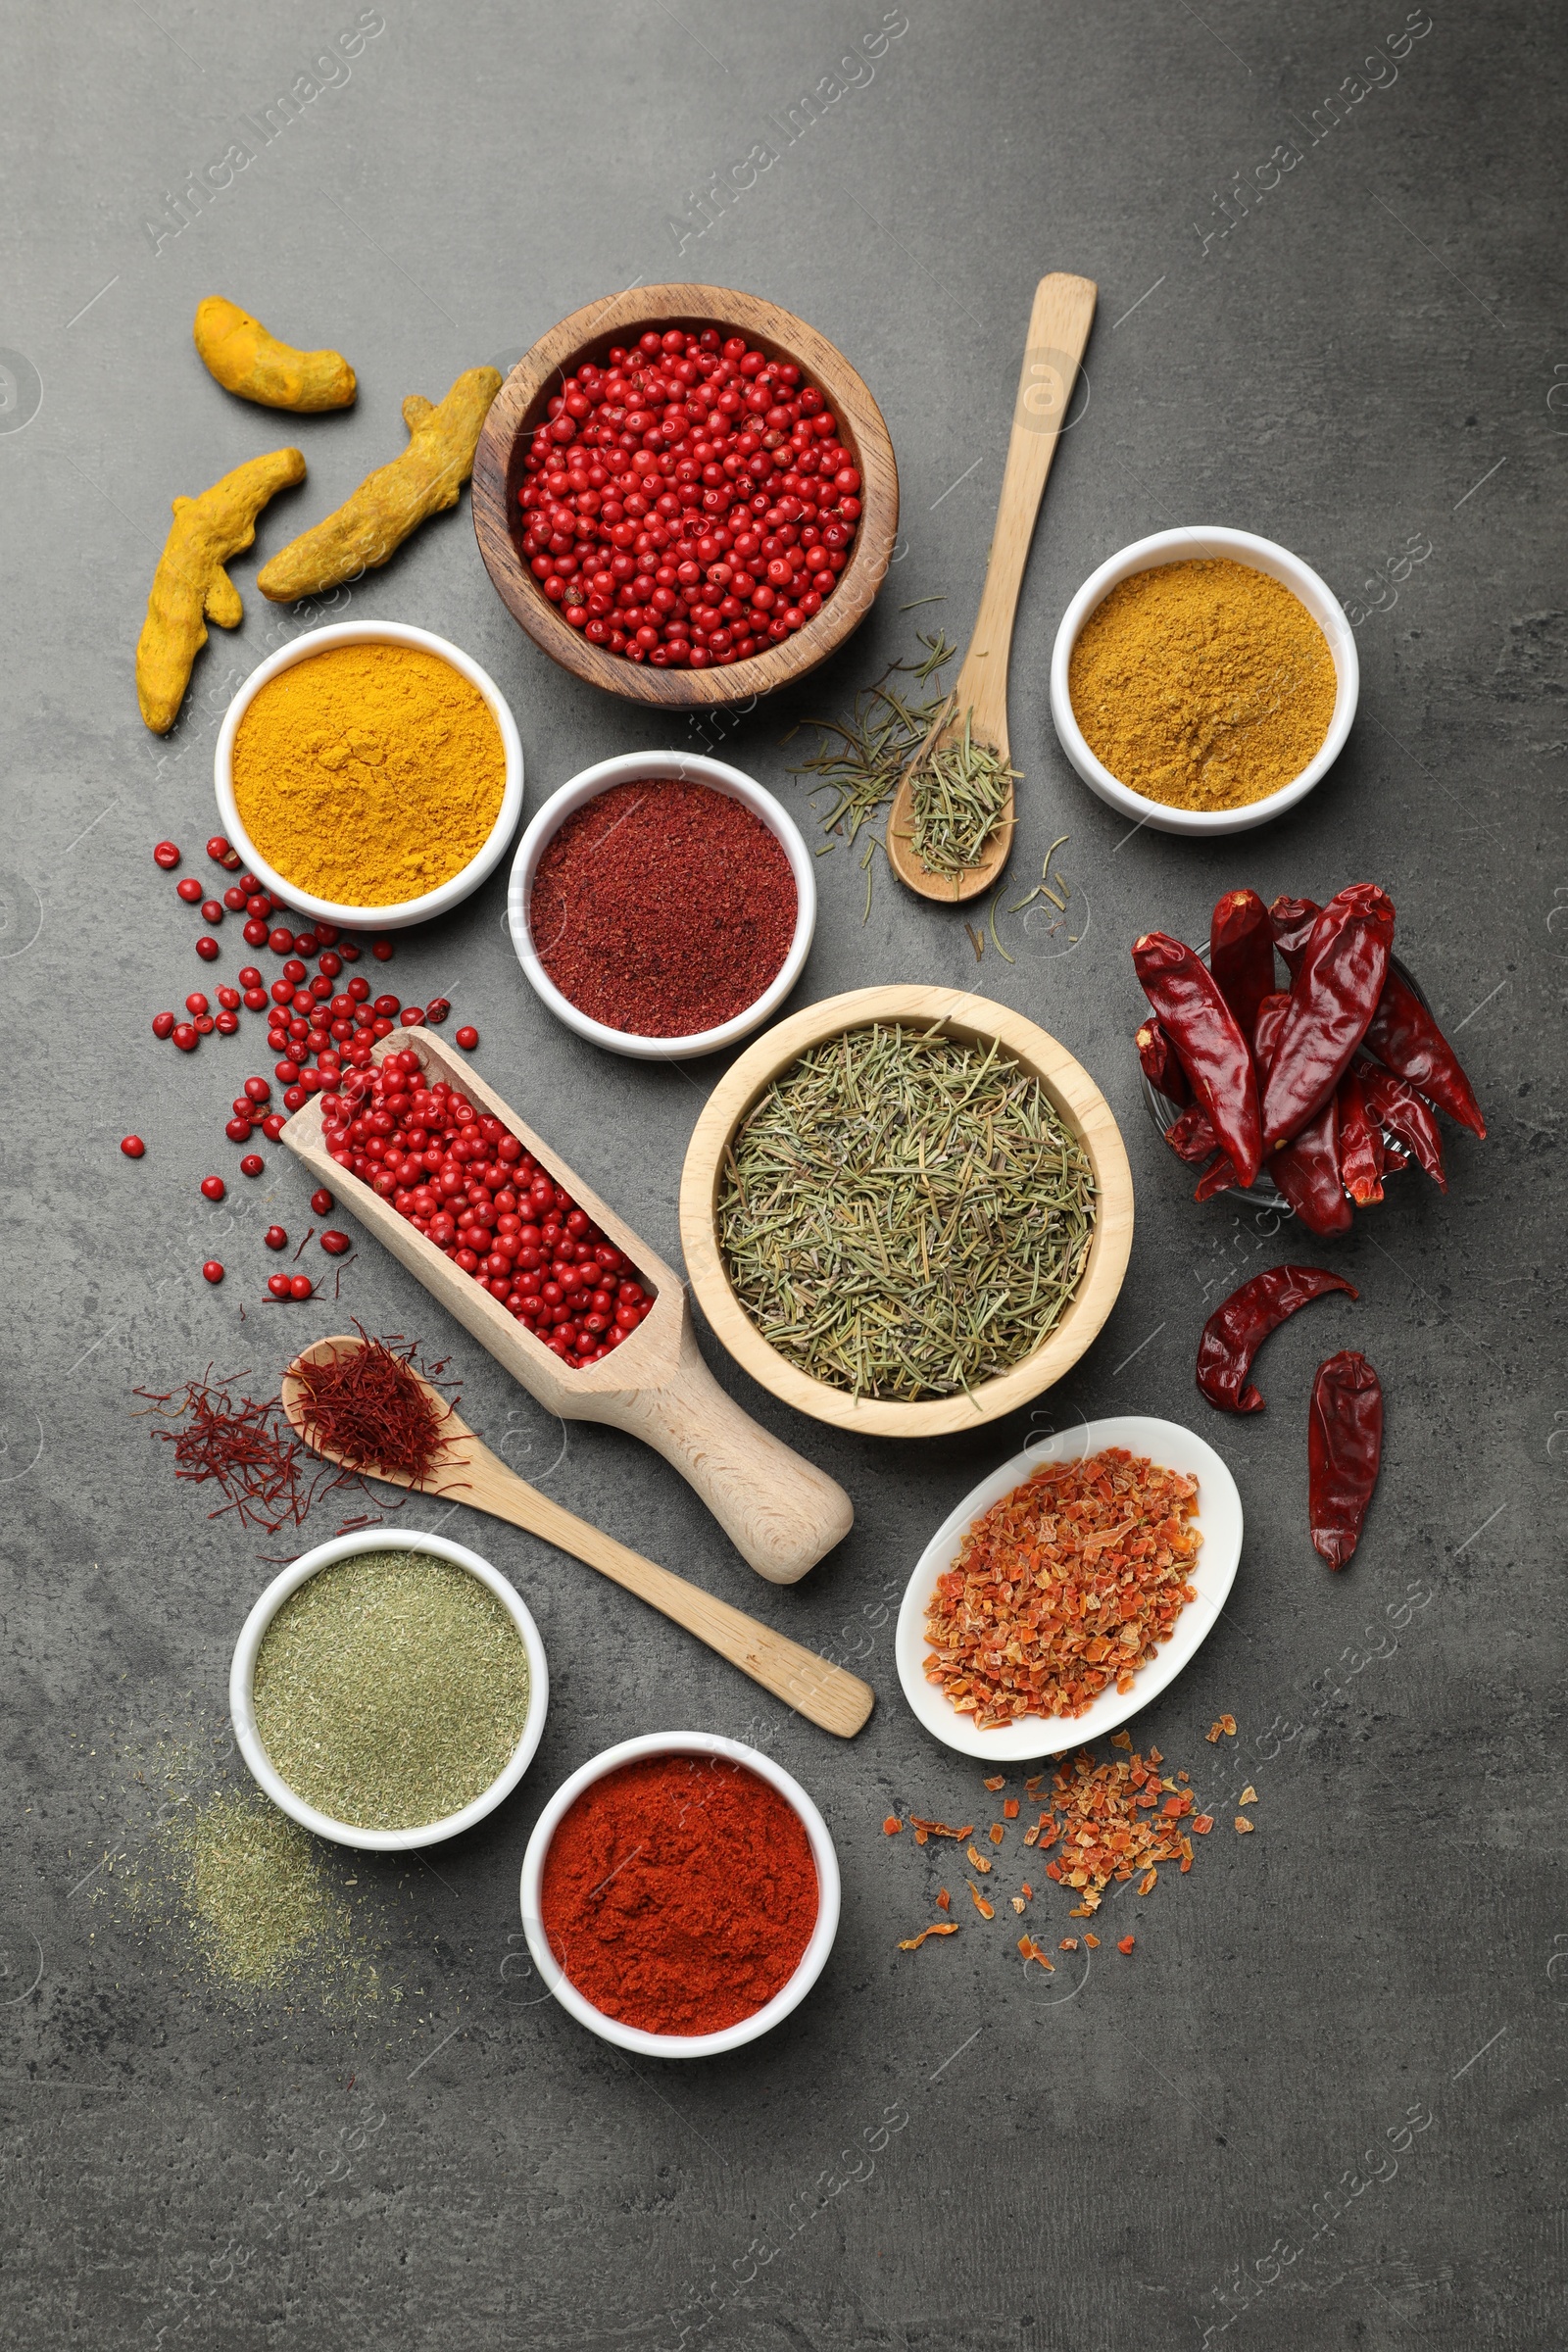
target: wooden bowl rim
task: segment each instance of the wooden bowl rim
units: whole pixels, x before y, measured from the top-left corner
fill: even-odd
[[[717,1337],[746,1371],[771,1394],[812,1417],[863,1434],[891,1437],[928,1437],[978,1428],[1017,1408],[1062,1378],[1098,1336],[1117,1300],[1130,1257],[1135,1207],[1130,1164],[1114,1114],[1090,1074],[1060,1043],[1020,1012],[968,991],[922,985],[896,985],[854,990],[807,1007],[767,1031],[737,1058],[709,1098],[688,1144],[679,1196],[680,1234],[691,1289]],[[1060,1321],[1029,1356],[967,1395],[910,1402],[854,1397],[799,1370],[763,1339],[731,1289],[716,1240],[714,1205],[723,1152],[738,1124],[773,1079],[808,1048],[848,1029],[893,1020],[942,1026],[956,1035],[996,1040],[1038,1077],[1089,1154],[1099,1198],[1089,1259],[1075,1295]]]
[[[472,517],[482,561],[502,602],[535,644],[568,672],[617,696],[669,709],[696,709],[762,696],[807,675],[844,643],[869,609],[885,577],[897,539],[899,497],[897,463],[885,421],[870,389],[845,355],[807,321],[760,297],[722,287],[671,283],[638,287],[576,311],[540,337],[509,374],[488,413],[475,453],[471,491]],[[639,665],[590,644],[556,612],[525,569],[513,530],[509,488],[514,453],[527,414],[551,381],[592,346],[628,328],[682,321],[728,326],[778,349],[805,367],[848,427],[862,478],[860,524],[838,586],[819,612],[780,645],[723,669],[694,671]]]

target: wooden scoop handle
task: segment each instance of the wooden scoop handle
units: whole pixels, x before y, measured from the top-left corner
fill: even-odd
[[[652,1446],[686,1479],[755,1570],[769,1582],[794,1583],[849,1532],[854,1516],[851,1498],[836,1482],[755,1423],[716,1382],[699,1351],[689,1315],[682,1328],[675,1377],[667,1386],[641,1390],[618,1398],[603,1416]]]
[[[859,1731],[871,1712],[875,1696],[869,1686],[693,1584],[653,1563],[562,1507],[514,1474],[468,1431],[453,1441],[454,1462],[435,1491],[521,1528],[580,1559],[685,1629],[793,1709],[831,1734],[848,1739]]]

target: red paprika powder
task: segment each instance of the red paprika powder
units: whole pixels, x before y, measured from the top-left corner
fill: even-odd
[[[780,1991],[797,1970],[815,1924],[820,1892],[805,1825],[780,1792],[750,1770],[721,1758],[676,1754],[639,1759],[591,1784],[568,1810],[553,1837],[542,1873],[541,1915],[550,1946],[575,1990],[606,2016],[653,2034],[696,2035],[721,2031],[755,2014]]]
[[[610,1028],[645,1037],[687,1037],[717,1027],[749,1008],[775,978],[788,956],[798,919],[798,894],[786,853],[773,832],[746,805],[703,784],[670,778],[614,785],[568,817],[546,846],[532,887],[528,918],[536,952],[553,984],[579,1009]]]

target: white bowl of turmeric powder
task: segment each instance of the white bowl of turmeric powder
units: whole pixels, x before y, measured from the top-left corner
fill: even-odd
[[[1345,744],[1357,708],[1359,669],[1353,634],[1337,599],[1318,573],[1278,544],[1241,530],[1185,528],[1163,531],[1130,545],[1094,571],[1068,606],[1057,631],[1051,668],[1051,706],[1058,738],[1075,770],[1101,799],[1135,822],[1168,833],[1214,835],[1252,829],[1297,807],[1327,773]]]
[[[400,930],[447,912],[480,885],[506,854],[523,808],[523,759],[515,722],[495,681],[457,646],[413,625],[367,620],[315,629],[262,662],[234,696],[218,738],[214,776],[225,834],[278,902],[350,929]]]

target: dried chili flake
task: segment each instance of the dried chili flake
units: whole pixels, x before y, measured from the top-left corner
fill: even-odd
[[[1004,1785],[1004,1776],[1000,1775],[985,1779],[983,1785],[988,1791],[993,1792],[1001,1789]]]
[[[918,1836],[935,1836],[949,1838],[961,1842],[972,1836],[974,1824],[955,1828],[935,1820],[911,1816],[911,1823]]]
[[[992,1843],[999,1846],[1004,1842],[1005,1833],[1003,1824],[993,1824],[989,1832],[989,1837]]]
[[[1040,1788],[1043,1785],[1046,1777],[1043,1773],[1026,1779],[1025,1786],[1026,1792],[1032,1796],[1037,1795]]]
[[[1003,1810],[1004,1819],[1009,1820],[1017,1819],[1019,1812],[1019,1800],[1012,1798],[1004,1799]]]
[[[1196,1834],[1206,1836],[1212,1829],[1214,1825],[1214,1817],[1206,1814],[1194,1816],[1190,1826]]]
[[[1134,1948],[1136,1939],[1133,1935],[1129,1935],[1118,1940],[1117,1949],[1125,1955],[1130,1955]]]
[[[1095,1949],[1100,1947],[1100,1939],[1096,1936],[1086,1933],[1083,1940],[1087,1947]]]
[[[1148,1751],[1147,1760],[1150,1765],[1156,1765],[1164,1761],[1161,1751],[1152,1746]]]
[[[982,1875],[990,1874],[993,1866],[991,1860],[981,1857],[972,1843],[967,1850],[967,1858],[973,1868]]]
[[[1190,1580],[1201,1539],[1195,1525],[1197,1480],[1111,1447],[1082,1463],[1047,1463],[972,1524],[953,1569],[941,1575],[927,1607],[925,1676],[981,1729],[998,1728],[1030,1715],[1052,1718],[1083,1714],[1107,1688],[1130,1689],[1137,1669],[1154,1657],[1195,1591]]]
[[[945,1887],[941,1887],[938,1892],[936,1898],[936,1904],[939,1909],[946,1911],[951,1907],[951,1896],[949,1890]]]
[[[1182,1784],[1186,1784],[1190,1782],[1190,1775],[1184,1771],[1178,1770],[1176,1777],[1177,1781]]]
[[[1228,1737],[1235,1737],[1237,1732],[1237,1720],[1232,1714],[1224,1714],[1220,1720],[1222,1732]]]
[[[1217,1743],[1221,1737],[1223,1728],[1221,1722],[1216,1720],[1205,1735],[1205,1740],[1209,1744]]]
[[[1243,1805],[1258,1802],[1255,1788],[1249,1784],[1240,1796],[1238,1802]]]
[[[1040,1837],[1043,1824],[1037,1823],[1024,1833],[1023,1843],[1027,1846],[1035,1846]]]
[[[898,1817],[891,1815],[886,1817],[882,1825],[884,1834],[888,1836],[899,1834],[904,1826],[902,1822]]]
[[[1047,1973],[1054,1973],[1054,1966],[1036,1941],[1030,1936],[1026,1935],[1019,1938],[1017,1947],[1026,1965],[1033,1960]]]
[[[1080,1948],[1078,1936],[1061,1938],[1057,1949],[1064,1951],[1075,1951]]]
[[[1255,1825],[1250,1819],[1244,1815],[1237,1815],[1234,1827],[1239,1835],[1250,1834],[1255,1830]]]
[[[976,1911],[984,1918],[991,1921],[995,1915],[994,1906],[983,1896],[972,1881],[967,1883]]]
[[[1026,1900],[1033,1899],[1034,1889],[1028,1881],[1021,1882],[1020,1891]]]
[[[1021,1915],[1026,1907],[1025,1899],[1015,1894],[1010,1900],[1015,1913]]]
[[[1138,1892],[1142,1897],[1152,1891],[1157,1880],[1157,1869],[1151,1867],[1144,1875],[1138,1884]]]
[[[898,1948],[904,1951],[917,1950],[926,1939],[933,1936],[949,1936],[957,1932],[956,1923],[936,1923],[928,1927],[911,1938],[900,1942]]]
[[[1124,1730],[1112,1734],[1110,1740],[1111,1745],[1130,1750],[1132,1743],[1131,1735]]]

